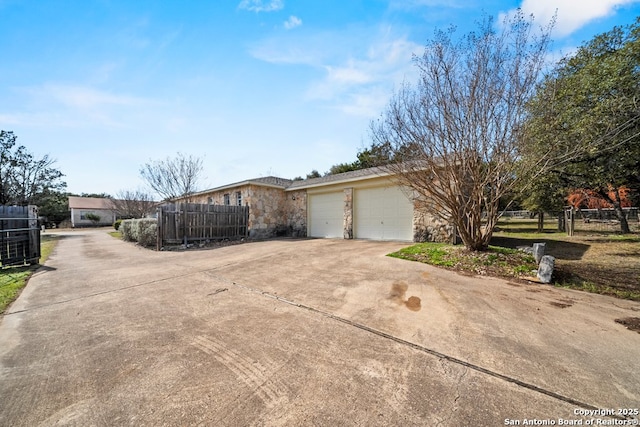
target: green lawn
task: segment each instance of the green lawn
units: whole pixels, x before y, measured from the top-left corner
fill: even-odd
[[[532,257],[514,249],[520,246],[531,246],[535,243],[546,243],[546,253],[556,258],[556,267],[553,278],[553,285],[640,301],[640,233],[636,232],[625,235],[616,234],[608,230],[584,230],[569,238],[566,233],[556,231],[557,224],[552,221],[545,224],[544,233],[536,233],[536,220],[518,219],[502,220],[498,225],[498,231],[494,233],[489,250],[481,253],[466,251],[463,247],[444,244],[422,243],[407,247],[389,256],[422,262],[468,274],[473,274],[507,278],[526,279],[536,267]]]
[[[54,235],[42,235],[41,242],[41,253],[40,264],[29,266],[23,266],[9,267],[0,269],[0,313],[4,313],[6,309],[17,297],[26,284],[28,279],[37,269],[40,265],[44,263],[51,253],[57,243],[59,237]]]
[[[486,252],[477,252],[467,251],[463,246],[438,243],[419,243],[390,254],[389,256],[408,260],[417,261],[445,268],[467,273],[507,278],[519,278],[531,276],[536,266],[534,259],[531,255],[514,249],[496,246],[490,246]]]

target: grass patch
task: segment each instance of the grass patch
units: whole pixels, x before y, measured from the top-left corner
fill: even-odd
[[[530,229],[535,223],[534,219],[529,225],[520,220],[516,227],[510,229],[499,222],[500,232],[495,232],[492,242],[506,247],[529,246],[536,242],[546,242],[546,253],[556,258],[556,267],[553,278],[553,284],[558,287],[568,288],[626,299],[640,301],[640,233],[614,234],[608,231],[581,232],[571,237],[559,232],[531,233]],[[506,225],[513,226],[515,222],[511,221]]]
[[[577,278],[579,279],[568,283],[567,282],[555,283],[554,285],[558,287],[578,290],[605,295],[613,296],[618,298],[636,301],[640,301],[640,291],[634,290],[624,290],[604,285],[598,285],[583,279]]]
[[[447,248],[447,245],[440,243],[421,243],[402,249],[389,255],[388,256],[409,260],[424,262],[433,265],[445,267],[453,267],[457,261],[454,253]]]
[[[21,267],[14,267],[4,268],[0,270],[0,313],[3,313],[8,305],[15,300],[22,288],[25,286],[27,278],[32,274],[32,267],[26,266]]]
[[[28,279],[37,269],[40,265],[44,263],[54,249],[59,237],[54,235],[41,235],[41,254],[40,263],[32,266],[20,266],[1,268],[0,271],[0,313],[4,313],[6,309],[17,297],[26,284]]]
[[[118,239],[122,239],[122,233],[119,231],[112,231],[108,233],[111,236]]]
[[[535,243],[546,243],[546,254],[556,257],[556,264],[552,284],[557,287],[568,288],[626,299],[640,301],[640,232],[623,235],[606,231],[583,231],[571,237],[562,232],[546,230],[542,233],[536,233],[536,220],[510,220],[501,221],[498,225],[498,231],[494,233],[489,250],[481,253],[465,251],[463,247],[442,244],[422,243],[401,250],[389,256],[423,262],[468,274],[476,274],[507,278],[519,278],[530,276],[537,267],[532,256],[515,249],[521,246],[531,246]]]
[[[510,248],[495,246],[490,246],[486,252],[479,252],[467,251],[463,246],[456,246],[440,243],[419,243],[390,254],[391,257],[421,262],[465,273],[507,278],[515,278],[531,275],[531,271],[536,268],[535,260],[532,256],[523,252]]]
[[[623,299],[627,299],[636,301],[640,301],[640,274],[636,275],[637,284],[626,284],[623,282],[612,280],[613,278],[602,277],[602,272],[593,272],[594,267],[590,267],[583,271],[578,272],[576,267],[571,265],[560,264],[554,273],[554,285],[558,287],[571,289],[611,296]],[[624,270],[613,275],[618,276],[625,274]],[[628,275],[633,278],[633,273]],[[607,270],[604,270],[605,275]]]

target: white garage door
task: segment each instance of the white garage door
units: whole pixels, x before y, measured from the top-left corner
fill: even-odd
[[[344,198],[343,192],[335,192],[321,194],[309,195],[309,237],[343,237]]]
[[[395,187],[379,187],[367,189],[356,189],[354,196],[354,238],[382,240],[402,240],[409,241],[413,240],[413,204],[400,188]]]

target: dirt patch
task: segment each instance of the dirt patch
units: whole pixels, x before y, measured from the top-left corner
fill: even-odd
[[[553,278],[554,284],[592,292],[615,296],[635,300],[640,300],[640,252],[639,247],[640,235],[634,234],[624,236],[608,235],[576,235],[572,237],[568,237],[561,234],[545,233],[539,237],[528,234],[521,237],[516,233],[505,235],[498,233],[492,240],[492,244],[506,247],[529,246],[536,242],[546,242],[546,253],[557,258]]]
[[[626,318],[616,319],[615,322],[621,324],[626,327],[630,330],[640,333],[640,318],[636,317],[630,317]]]

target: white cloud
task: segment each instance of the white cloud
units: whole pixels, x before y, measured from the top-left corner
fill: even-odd
[[[308,100],[321,101],[348,114],[371,117],[377,115],[387,102],[394,89],[405,80],[416,81],[417,71],[412,62],[412,54],[421,52],[423,47],[408,40],[405,36],[396,34],[388,27],[376,29],[366,28],[301,35],[295,38],[287,37],[279,37],[266,40],[252,48],[251,54],[258,59],[274,63],[307,65],[322,72],[322,77],[309,83],[305,95]]]
[[[335,33],[325,32],[297,36],[295,39],[290,37],[274,37],[263,40],[250,47],[250,54],[254,57],[266,62],[282,64],[302,64],[320,67],[343,46],[340,42]]]
[[[390,88],[383,85],[376,85],[378,86],[364,87],[359,90],[354,91],[348,94],[336,104],[336,108],[346,114],[368,118],[372,118],[383,112],[384,108],[388,101],[391,94]]]
[[[365,84],[371,82],[373,78],[371,74],[367,72],[367,65],[363,63],[357,63],[353,61],[348,61],[350,62],[342,66],[335,67],[331,66],[326,66],[327,74],[326,80],[332,82],[340,84]]]
[[[23,114],[0,114],[0,128],[6,125],[12,126],[16,125],[20,125],[24,124],[29,123],[28,117]]]
[[[331,66],[326,66],[326,75],[322,80],[314,83],[307,92],[307,96],[312,99],[330,100],[336,103],[336,107],[348,114],[371,117],[380,113],[386,104],[394,89],[404,81],[414,81],[416,77],[416,70],[411,61],[413,53],[421,51],[422,47],[401,37],[390,39],[386,37],[375,41],[369,46],[366,53],[356,59],[351,58],[341,63]]]
[[[156,107],[160,104],[156,101],[133,96],[103,91],[90,86],[55,84],[51,83],[38,86],[16,88],[12,89],[19,94],[22,102],[22,106],[16,106],[10,114],[0,111],[0,123],[19,124],[29,124],[35,126],[75,127],[84,127],[95,125],[115,128],[136,126],[136,118],[140,111],[145,111],[149,108]]]
[[[266,2],[262,0],[242,0],[238,7],[238,8],[256,12],[270,12],[280,10],[285,6],[283,0],[271,0]]]
[[[47,85],[37,88],[31,89],[32,94],[39,94],[40,97],[48,97],[59,103],[72,108],[93,108],[110,105],[127,106],[139,105],[145,102],[143,99],[130,96],[110,93],[89,87],[65,85]]]
[[[554,34],[558,36],[565,36],[570,34],[594,20],[612,15],[621,7],[639,1],[637,0],[566,0],[559,2],[556,0],[522,0],[521,8],[525,15],[533,14],[537,23],[544,25],[550,22],[557,10],[557,20],[554,30]],[[510,14],[514,12],[513,10],[508,12]]]
[[[442,7],[455,8],[457,9],[467,7],[477,7],[476,1],[462,0],[391,0],[389,4],[390,8],[395,9],[408,10],[425,7]]]
[[[284,24],[285,29],[289,30],[300,26],[302,25],[302,20],[299,18],[295,16],[290,16],[289,18]]]

